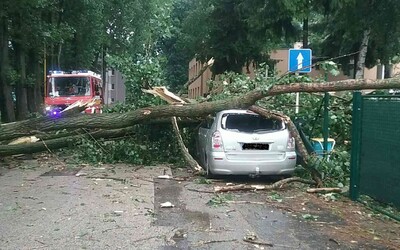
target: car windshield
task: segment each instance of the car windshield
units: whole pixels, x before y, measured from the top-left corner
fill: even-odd
[[[285,128],[285,126],[283,122],[279,120],[272,119],[268,119],[255,114],[240,114],[229,113],[223,115],[222,119],[222,123],[221,125],[223,129],[241,132],[252,133],[264,133],[268,132],[281,130]]]
[[[48,95],[52,97],[78,96],[90,96],[91,92],[90,87],[90,81],[88,77],[55,77],[50,79],[50,85],[48,89]]]

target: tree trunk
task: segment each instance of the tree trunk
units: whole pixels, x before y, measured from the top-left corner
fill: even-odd
[[[35,113],[37,109],[36,110],[35,93],[35,86],[30,86],[30,85],[26,87],[27,97],[27,102],[28,112],[31,113]]]
[[[29,58],[28,62],[29,68],[28,72],[29,74],[34,76],[33,82],[29,82],[27,85],[27,94],[28,108],[29,112],[33,113],[35,112],[39,112],[39,108],[42,102],[41,88],[43,80],[43,75],[41,70],[40,59],[38,55],[35,51],[31,51],[29,54]]]
[[[29,113],[28,108],[27,96],[26,79],[26,53],[22,46],[18,46],[19,67],[20,78],[18,82],[17,81],[16,92],[16,99],[17,119],[19,120],[23,120],[27,118]]]
[[[101,63],[101,71],[103,81],[102,83],[102,87],[103,91],[109,90],[106,88],[107,80],[107,73],[106,75],[107,70],[107,66],[106,59],[105,60],[107,50],[105,45],[103,45],[101,49],[101,58],[102,56]],[[106,102],[107,104],[107,99]],[[107,95],[108,97],[108,94]]]
[[[35,100],[36,112],[41,112],[40,108],[42,107],[43,103],[43,98],[44,98],[42,94],[44,90],[43,87],[43,86],[45,83],[46,79],[44,79],[44,75],[46,72],[44,68],[43,71],[40,62],[39,57],[37,57],[35,68],[35,79],[34,96]]]
[[[322,83],[296,83],[288,85],[276,85],[267,91],[254,90],[244,95],[225,100],[178,106],[166,105],[142,108],[124,113],[108,113],[60,118],[55,118],[49,117],[32,119],[15,123],[0,125],[0,141],[5,140],[9,140],[26,135],[30,135],[36,131],[53,131],[65,129],[71,129],[84,128],[93,129],[97,128],[108,129],[114,129],[127,127],[136,124],[157,119],[176,117],[203,117],[209,114],[226,109],[239,108],[248,108],[257,101],[268,96],[273,96],[286,93],[301,92],[321,92],[368,89],[381,89],[400,88],[400,78],[389,78],[391,79],[377,80],[360,79],[356,80],[353,79],[334,82]]]
[[[363,34],[363,38],[360,47],[360,49],[357,60],[355,76],[355,79],[360,79],[364,78],[364,70],[366,57],[368,48],[368,44],[370,36],[370,29],[366,29]]]
[[[303,19],[303,33],[302,35],[303,48],[308,48],[308,44],[309,30],[309,21],[308,17],[307,17]]]
[[[57,61],[57,68],[60,69],[61,69],[61,63],[62,47],[62,43],[60,42],[58,46]]]
[[[35,91],[35,81],[33,82],[26,82],[27,96],[27,104],[28,110],[31,114],[32,113],[36,112]],[[34,75],[35,71],[35,62],[37,59],[33,50],[30,50],[28,54],[27,65],[28,65],[27,70],[27,74],[30,75]]]
[[[49,150],[57,149],[65,147],[69,145],[75,145],[80,142],[82,138],[92,139],[105,138],[115,138],[122,137],[126,135],[131,135],[134,127],[127,127],[127,128],[111,130],[102,130],[85,134],[81,134],[72,136],[53,139],[47,140],[26,144],[4,145],[0,145],[0,156],[6,156],[18,154],[29,154]]]
[[[8,31],[7,18],[3,16],[0,20],[0,84],[1,92],[0,90],[1,98],[0,96],[1,102],[1,120],[4,122],[15,122],[15,116],[14,105],[12,95],[12,87],[8,84],[7,80],[7,76],[9,65],[9,47],[8,49],[9,42]]]

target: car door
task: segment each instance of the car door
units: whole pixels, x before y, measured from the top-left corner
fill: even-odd
[[[209,137],[211,128],[213,123],[215,119],[214,117],[207,117],[205,121],[202,122],[199,128],[198,133],[197,142],[198,140],[197,149],[197,155],[200,160],[201,163],[204,167],[205,163],[205,156],[208,149],[209,151],[210,142],[209,144],[210,139]]]

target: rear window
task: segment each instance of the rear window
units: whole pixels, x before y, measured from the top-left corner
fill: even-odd
[[[258,115],[252,114],[241,114],[229,113],[222,116],[221,127],[226,130],[231,130],[240,132],[251,133],[260,133],[265,132],[278,131],[283,129],[286,127],[282,121],[274,119],[268,119]]]

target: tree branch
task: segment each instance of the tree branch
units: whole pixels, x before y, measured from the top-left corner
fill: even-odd
[[[214,187],[214,191],[217,192],[221,192],[240,191],[245,191],[266,190],[274,190],[282,188],[285,185],[292,182],[299,182],[307,184],[316,184],[314,181],[310,180],[303,179],[299,177],[290,177],[292,178],[287,178],[276,182],[270,185],[249,185],[243,184],[231,186],[218,186]]]
[[[203,169],[197,162],[190,154],[184,143],[181,135],[179,129],[177,122],[176,117],[172,117],[171,120],[172,121],[173,129],[177,138],[181,151],[184,157],[186,162],[189,164],[190,168],[199,173],[203,172]]]

